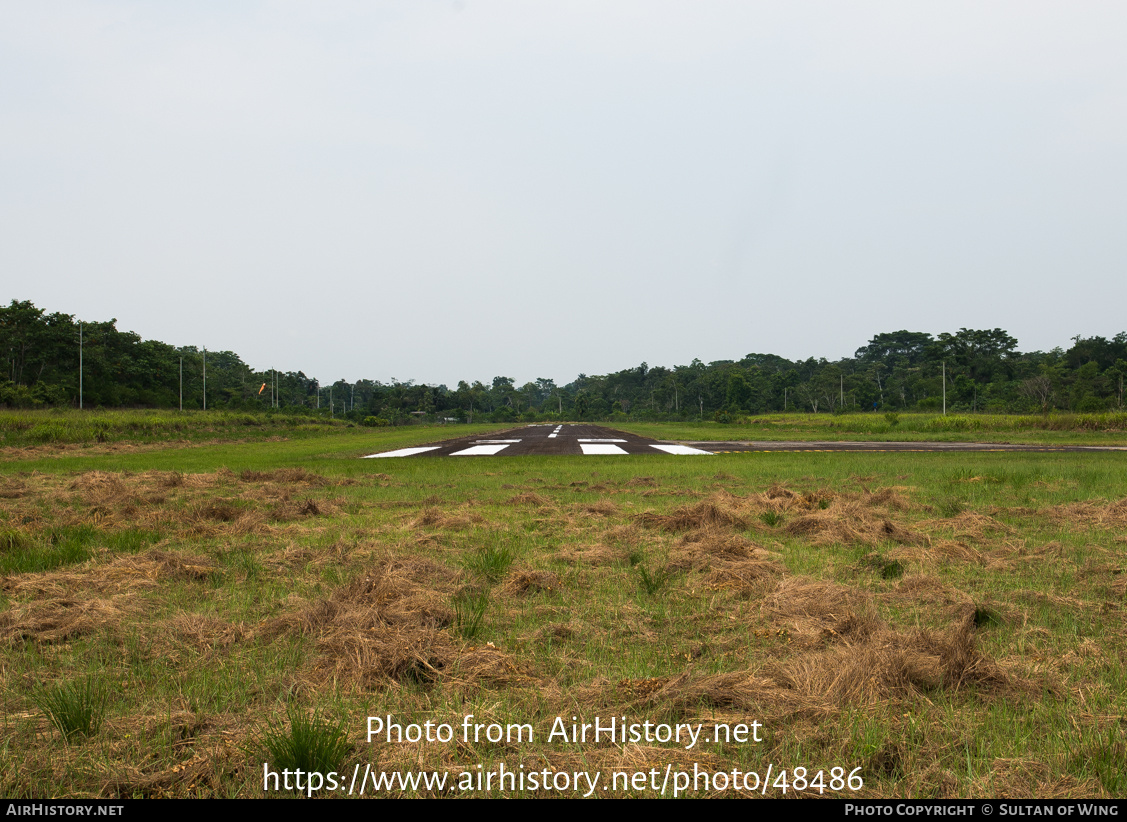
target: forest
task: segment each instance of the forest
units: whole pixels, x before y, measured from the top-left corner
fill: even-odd
[[[795,411],[807,413],[880,412],[1038,413],[1122,411],[1127,370],[1127,331],[1107,338],[1075,336],[1069,349],[1020,353],[1017,340],[1003,329],[966,329],[936,334],[904,330],[876,334],[850,358],[794,361],[772,354],[751,353],[739,359],[652,367],[645,363],[604,375],[579,375],[565,386],[544,378],[518,385],[511,377],[495,376],[490,383],[462,380],[455,386],[340,379],[325,385],[299,371],[256,370],[233,352],[172,345],[118,329],[114,320],[88,322],[63,313],[48,313],[29,302],[15,300],[0,309],[0,352],[5,360],[0,380],[0,407],[158,408],[263,410],[350,418],[371,425],[403,424],[415,420],[458,422],[568,420],[712,420],[727,422],[751,415]]]

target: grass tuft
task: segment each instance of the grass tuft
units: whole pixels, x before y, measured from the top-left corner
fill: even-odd
[[[108,699],[108,692],[91,677],[80,681],[58,685],[39,691],[34,697],[35,704],[59,730],[68,743],[80,738],[90,737],[97,733],[103,720]]]
[[[455,628],[464,639],[473,639],[481,635],[484,628],[484,615],[489,602],[488,592],[480,590],[469,589],[461,592],[453,599],[455,614]]]
[[[327,773],[344,771],[346,759],[353,750],[343,724],[324,719],[319,711],[307,716],[292,706],[286,711],[290,730],[272,725],[260,736],[259,741],[271,770],[279,772],[284,770]]]
[[[1104,734],[1094,734],[1095,738],[1093,742],[1085,742],[1074,748],[1069,742],[1071,753],[1068,764],[1069,768],[1085,776],[1094,776],[1111,796],[1120,797],[1127,793],[1127,745],[1113,726]]]
[[[980,606],[975,608],[974,619],[974,624],[976,628],[983,629],[1001,625],[1003,622],[1003,617],[995,610],[984,606]]]
[[[637,568],[639,576],[639,581],[642,588],[648,595],[653,596],[659,594],[668,584],[673,576],[673,572],[667,567],[663,567],[656,569],[652,575],[649,572],[644,566],[639,564]]]
[[[468,559],[466,564],[468,568],[484,577],[493,584],[504,577],[515,558],[514,553],[508,546],[501,546],[491,545],[476,552]]]

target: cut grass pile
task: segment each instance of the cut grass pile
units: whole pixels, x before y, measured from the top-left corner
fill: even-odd
[[[425,460],[360,461],[352,444],[336,453],[289,442],[197,449],[195,470],[171,470],[164,450],[83,463],[9,462],[0,477],[0,790],[9,797],[112,797],[263,796],[263,766],[402,774],[424,770],[449,774],[447,789],[395,788],[379,795],[457,795],[460,778],[499,769],[602,774],[657,770],[758,771],[857,772],[864,786],[824,792],[860,797],[1122,797],[1127,756],[1127,479],[1118,454],[762,454],[690,460],[670,457]],[[547,738],[558,716],[569,726],[614,718],[702,727],[700,743]],[[448,724],[458,732],[450,742],[367,739],[367,718],[390,716],[403,725]],[[466,715],[485,726],[528,725],[534,738],[461,737]],[[725,729],[759,722],[760,741],[723,741]],[[656,795],[621,785],[603,795]]]

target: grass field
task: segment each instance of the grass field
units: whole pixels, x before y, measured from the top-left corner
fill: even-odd
[[[677,773],[711,775],[681,793],[698,796],[795,792],[860,797],[1127,796],[1127,458],[1120,454],[736,454],[697,458],[668,456],[359,460],[358,455],[447,436],[443,429],[262,428],[256,436],[189,430],[187,436],[21,443],[0,452],[0,794],[11,797],[263,797],[264,765],[365,774],[445,773],[445,787],[384,786],[378,795],[583,795],[598,774],[597,794],[651,796],[672,795]],[[571,728],[597,719],[697,728],[697,742],[572,739]],[[450,742],[367,740],[368,717],[390,717],[400,725],[452,729]],[[526,776],[525,791],[478,788],[478,777],[503,768]],[[628,427],[651,436],[682,438],[681,428]],[[581,788],[527,787],[532,773],[552,784]]]
[[[1123,445],[1127,440],[1127,414],[1058,414],[1043,416],[992,414],[857,413],[840,415],[787,413],[751,416],[726,425],[713,422],[655,423],[614,423],[618,427],[656,438],[682,440],[746,440],[761,441],[784,440],[907,441],[979,441],[1001,443],[1079,445]]]

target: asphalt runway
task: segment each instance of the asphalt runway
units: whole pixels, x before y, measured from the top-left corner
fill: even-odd
[[[368,455],[364,458],[426,456],[626,455],[645,454],[695,455],[699,456],[725,453],[782,451],[789,452],[1058,452],[1125,451],[1127,447],[1097,446],[1054,446],[951,442],[722,442],[710,441],[682,442],[660,441],[599,426],[583,424],[543,424],[527,426],[489,434],[465,437]]]
[[[578,424],[545,424],[528,426],[489,434],[462,438],[370,455],[372,458],[418,456],[498,456],[559,455],[622,455],[659,453],[709,455],[711,451],[678,443],[666,443],[636,435],[592,425]]]

